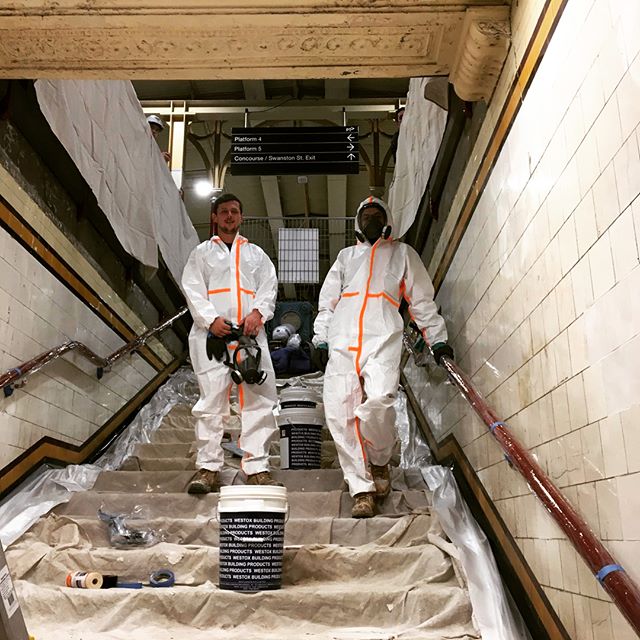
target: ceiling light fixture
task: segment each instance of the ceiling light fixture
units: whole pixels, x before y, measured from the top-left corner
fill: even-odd
[[[207,197],[211,195],[213,191],[213,186],[209,181],[205,180],[200,180],[195,183],[194,188],[196,195],[203,198]]]

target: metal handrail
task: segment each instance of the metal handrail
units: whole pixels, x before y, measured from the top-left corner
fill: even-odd
[[[582,517],[556,487],[526,448],[520,443],[510,430],[507,424],[496,415],[480,392],[476,389],[468,376],[448,356],[443,356],[440,363],[447,373],[450,380],[458,389],[490,431],[503,450],[510,465],[519,471],[544,506],[572,543],[599,582],[639,636],[640,634],[640,590],[595,534]],[[405,331],[403,343],[408,350],[415,358],[418,354],[414,347],[415,341]]]
[[[16,367],[12,368],[0,376],[0,387],[3,391],[5,397],[9,397],[17,387],[25,384],[28,376],[32,375],[50,363],[71,351],[76,351],[97,367],[96,375],[98,379],[102,378],[104,372],[109,370],[114,363],[126,355],[142,348],[150,338],[163,331],[188,311],[187,307],[182,307],[171,317],[162,323],[138,336],[122,347],[106,357],[99,356],[81,342],[75,341],[69,341],[40,354]],[[23,380],[20,385],[15,385],[18,380]]]

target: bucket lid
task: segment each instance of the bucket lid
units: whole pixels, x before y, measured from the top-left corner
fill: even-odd
[[[276,419],[278,426],[288,424],[297,424],[314,425],[319,427],[323,427],[325,423],[324,418],[324,414],[316,408],[282,408]]]
[[[281,391],[280,396],[281,401],[300,400],[305,400],[317,403],[321,402],[321,395],[317,390],[304,387],[287,387]]]
[[[252,499],[270,499],[274,498],[287,500],[287,488],[285,487],[266,485],[226,485],[220,487],[220,499],[226,498],[241,499],[245,498]]]

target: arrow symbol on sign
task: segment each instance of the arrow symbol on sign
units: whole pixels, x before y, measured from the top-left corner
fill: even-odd
[[[347,148],[350,151],[354,149],[355,148],[353,144],[350,143]]]
[[[353,134],[349,134],[347,137],[348,140],[351,141],[355,138],[354,137]]]
[[[347,157],[350,161],[351,160],[355,159],[356,156],[353,154],[351,153],[347,155]]]
[[[355,127],[347,127],[346,131],[347,129],[347,131],[351,131],[355,130]]]

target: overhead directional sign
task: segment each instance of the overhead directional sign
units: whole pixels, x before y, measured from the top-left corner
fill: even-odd
[[[359,170],[359,135],[357,126],[333,127],[284,127],[262,128],[232,128],[231,171],[232,175],[298,175],[321,174],[357,174]]]

